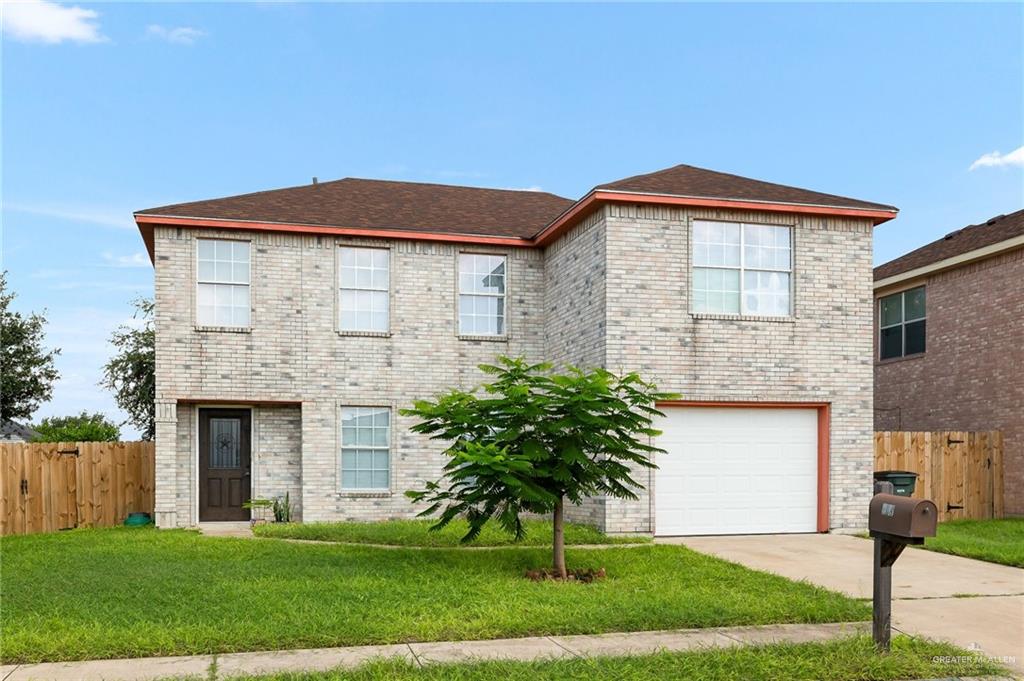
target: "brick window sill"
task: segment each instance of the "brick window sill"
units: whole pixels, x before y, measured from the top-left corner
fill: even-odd
[[[337,333],[339,337],[356,337],[379,338],[390,338],[392,334],[390,331],[367,331],[345,330],[338,330]]]
[[[249,327],[230,327],[214,326],[194,325],[194,331],[202,333],[226,333],[251,334],[253,328]]]
[[[394,493],[390,490],[342,490],[336,495],[340,498],[387,498],[392,496]]]
[[[922,352],[911,355],[899,357],[890,358],[882,360],[876,360],[875,365],[880,366],[926,358],[926,353]]]
[[[509,337],[505,335],[497,335],[493,336],[487,335],[472,335],[460,334],[457,336],[458,340],[467,341],[499,342],[509,342]]]
[[[769,316],[747,315],[716,314],[712,313],[690,313],[691,318],[695,320],[745,321],[779,323],[797,323],[797,318],[793,316]]]

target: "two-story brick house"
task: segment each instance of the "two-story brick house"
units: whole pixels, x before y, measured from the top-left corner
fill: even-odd
[[[1002,430],[1004,446],[1004,502],[1007,515],[1024,515],[1024,209],[959,229],[875,269],[876,326],[875,343],[875,423],[878,430]]]
[[[861,526],[872,483],[872,228],[896,215],[892,207],[684,166],[598,186],[576,201],[545,193],[350,179],[145,210],[134,215],[155,266],[157,349],[157,524],[164,527],[246,518],[243,499],[289,493],[303,521],[408,517],[416,512],[402,493],[438,476],[443,462],[437,444],[409,432],[410,420],[397,412],[416,398],[482,381],[476,366],[501,354],[642,373],[685,399],[664,406],[659,469],[638,474],[646,489],[637,502],[594,498],[568,515],[610,531],[673,534],[823,531]]]

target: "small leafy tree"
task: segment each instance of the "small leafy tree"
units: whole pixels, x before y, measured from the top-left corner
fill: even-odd
[[[84,411],[76,416],[54,417],[45,418],[37,425],[32,427],[39,435],[33,438],[33,442],[85,442],[116,441],[120,439],[120,431],[117,425],[110,421],[101,413],[90,414]]]
[[[635,373],[618,376],[603,369],[568,369],[566,373],[551,373],[551,364],[527,364],[524,359],[499,358],[498,365],[480,365],[481,370],[495,379],[482,387],[484,392],[453,390],[433,401],[423,399],[401,413],[422,419],[412,430],[449,443],[444,453],[449,457],[442,479],[406,493],[413,501],[431,504],[419,516],[431,516],[442,510],[433,529],[440,529],[457,517],[465,517],[470,527],[462,542],[472,541],[491,518],[519,540],[525,535],[520,513],[553,514],[553,567],[557,577],[567,577],[564,553],[564,503],[579,504],[588,496],[600,494],[636,500],[635,490],[643,487],[631,476],[632,467],[655,468],[650,455],[664,451],[649,443],[660,432],[652,427],[653,418],[660,415],[655,402],[675,397],[659,391]]]
[[[144,320],[141,328],[122,325],[112,335],[110,341],[117,349],[117,354],[104,366],[104,377],[100,385],[112,391],[118,406],[129,415],[127,421],[140,431],[143,440],[152,440],[155,435],[155,330],[153,320],[154,304],[152,300],[139,298],[132,303],[136,308],[135,317]]]
[[[44,314],[34,313],[27,315],[11,311],[10,306],[16,295],[6,289],[6,271],[0,275],[0,422],[30,418],[42,402],[49,400],[52,395],[52,386],[60,375],[54,365],[55,357],[60,353],[59,349],[45,350],[44,345],[44,328],[46,321]]]

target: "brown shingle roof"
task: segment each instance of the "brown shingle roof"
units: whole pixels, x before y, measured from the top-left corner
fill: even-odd
[[[135,214],[151,257],[153,225],[165,217],[177,224],[191,220],[232,221],[231,227],[244,228],[247,222],[277,225],[348,230],[397,230],[441,236],[523,239],[528,246],[544,243],[544,237],[535,238],[548,228],[549,236],[591,211],[596,197],[606,202],[615,191],[692,198],[775,204],[774,210],[785,210],[787,205],[815,207],[821,213],[842,209],[882,211],[882,222],[896,211],[891,206],[855,200],[683,165],[598,186],[579,202],[544,192],[494,189],[352,178],[215,199],[176,204],[139,211]]]
[[[1013,213],[994,217],[981,224],[969,225],[902,256],[875,268],[873,277],[876,281],[932,264],[936,262],[1019,236],[1024,235],[1024,209]]]
[[[404,229],[457,234],[529,238],[573,204],[572,200],[544,192],[479,188],[421,183],[346,178],[341,180],[147,209],[137,214],[371,229]]]
[[[857,200],[850,198],[767,182],[687,165],[679,165],[647,174],[633,176],[596,187],[595,189],[713,199],[725,199],[861,209],[897,211],[893,206]]]

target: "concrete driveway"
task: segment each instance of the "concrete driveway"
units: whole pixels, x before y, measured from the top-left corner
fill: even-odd
[[[977,648],[991,656],[1011,658],[1010,665],[1017,673],[1024,673],[1024,570],[912,548],[907,548],[893,567],[893,619],[895,628],[905,633],[947,640],[966,648]],[[659,543],[683,544],[695,550],[715,555],[751,568],[775,573],[791,579],[805,580],[854,597],[868,599],[872,598],[872,542],[862,538],[833,534],[809,535],[776,535],[658,538]]]

